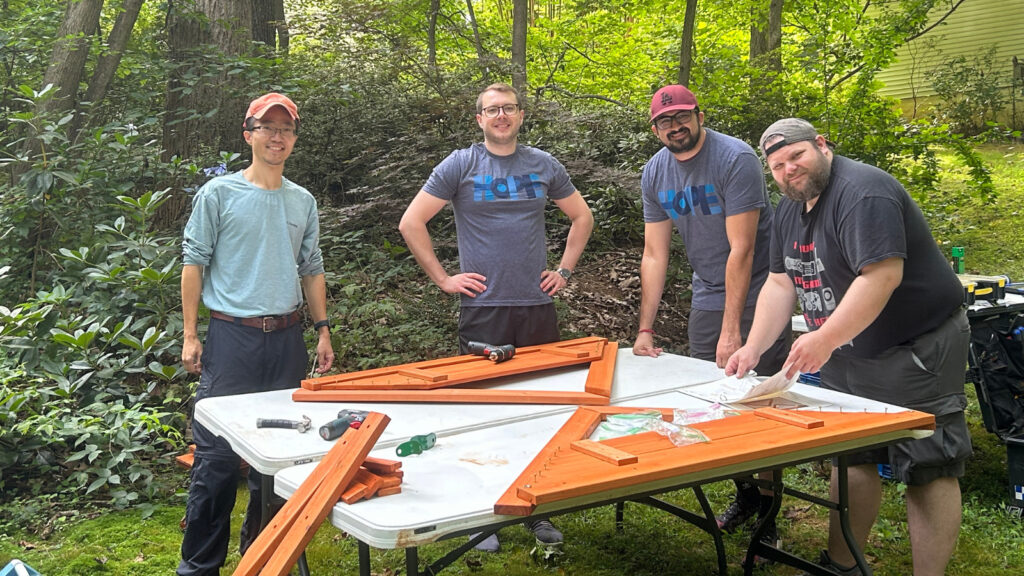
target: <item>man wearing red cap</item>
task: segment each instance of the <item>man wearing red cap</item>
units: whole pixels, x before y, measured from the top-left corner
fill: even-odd
[[[308,191],[283,177],[284,166],[297,138],[299,116],[295,102],[283,95],[271,92],[251,102],[243,123],[243,137],[252,150],[252,163],[242,171],[214,178],[200,189],[193,200],[191,216],[184,230],[182,284],[184,335],[181,359],[187,371],[201,376],[195,399],[292,388],[297,387],[306,372],[307,357],[300,311],[304,293],[314,330],[318,333],[317,372],[329,371],[334,359],[327,316],[323,260],[319,246],[319,226],[316,200]],[[240,460],[225,440],[193,421],[193,435],[196,448],[187,505],[179,576],[217,575],[225,560],[230,534],[230,515],[234,505]],[[248,479],[250,498],[239,544],[243,554],[261,527],[262,475],[250,468]],[[211,315],[204,348],[198,337],[198,314],[200,297]]]
[[[655,92],[650,105],[651,129],[664,145],[643,168],[641,184],[645,224],[645,244],[640,271],[642,287],[638,334],[633,347],[634,354],[656,357],[663,351],[654,345],[654,325],[666,278],[672,234],[675,227],[684,243],[688,262],[692,269],[692,298],[688,321],[689,355],[724,366],[729,357],[743,345],[753,320],[756,298],[768,274],[768,255],[772,210],[758,156],[747,143],[704,127],[704,116],[693,93],[683,85],[668,85]],[[736,498],[718,519],[719,528],[731,532],[755,516],[769,511],[771,496],[762,496],[754,485],[738,478]],[[760,376],[773,374],[781,369],[788,345],[788,336],[780,335],[755,369]],[[766,536],[774,544],[777,539],[773,523]]]

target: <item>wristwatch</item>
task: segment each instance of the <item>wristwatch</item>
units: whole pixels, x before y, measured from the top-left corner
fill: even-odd
[[[556,271],[563,279],[567,281],[571,278],[572,270],[565,268],[559,267]]]
[[[328,328],[328,332],[330,332],[331,326],[329,320],[325,319],[314,323],[313,328],[315,332],[319,332],[320,328],[325,326]]]

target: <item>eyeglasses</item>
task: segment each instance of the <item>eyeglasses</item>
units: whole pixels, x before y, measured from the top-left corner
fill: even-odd
[[[254,126],[249,130],[254,133],[261,133],[267,137],[280,136],[287,138],[293,138],[296,134],[295,128],[291,127],[279,128],[268,126],[264,126]]]
[[[689,110],[685,110],[671,116],[663,116],[654,120],[653,124],[660,130],[667,130],[672,128],[675,124],[684,125],[691,121],[693,116],[693,112]]]
[[[497,118],[502,111],[507,116],[511,116],[520,110],[519,104],[507,104],[502,106],[490,106],[482,109],[481,114],[488,118]]]

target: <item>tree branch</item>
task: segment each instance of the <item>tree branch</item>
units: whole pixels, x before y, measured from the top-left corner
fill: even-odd
[[[544,91],[549,90],[568,96],[575,99],[596,99],[612,103],[624,108],[628,108],[628,105],[622,102],[606,96],[593,94],[576,94],[552,84],[538,87],[536,91],[538,98]]]

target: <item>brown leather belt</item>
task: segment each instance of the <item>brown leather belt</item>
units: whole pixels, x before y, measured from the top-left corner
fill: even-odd
[[[283,315],[275,316],[251,317],[242,318],[230,316],[216,311],[210,311],[210,317],[249,327],[260,329],[264,332],[271,332],[284,329],[293,326],[301,321],[301,317],[298,311]]]

